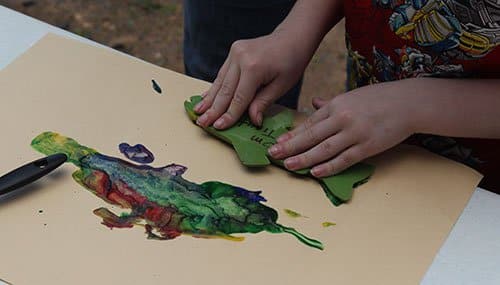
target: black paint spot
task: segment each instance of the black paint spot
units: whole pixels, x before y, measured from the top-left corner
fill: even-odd
[[[38,212],[39,214],[43,213],[43,210],[39,210]]]
[[[47,224],[45,223],[42,225],[47,226]]]
[[[158,83],[157,83],[153,78],[152,83],[153,88],[157,93],[162,94],[162,90]]]

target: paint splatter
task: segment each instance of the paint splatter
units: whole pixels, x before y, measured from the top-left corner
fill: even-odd
[[[153,78],[152,83],[153,88],[157,93],[162,94],[162,89],[158,83],[157,83]]]
[[[266,200],[258,193],[220,182],[207,182],[198,184],[185,180],[181,175],[188,169],[184,166],[173,164],[158,168],[145,165],[136,165],[120,159],[100,154],[95,150],[81,145],[74,140],[51,132],[46,132],[36,137],[32,142],[33,147],[44,154],[65,153],[69,161],[79,168],[72,176],[77,182],[108,203],[131,211],[118,216],[106,208],[95,209],[94,213],[103,219],[102,223],[111,228],[130,228],[136,225],[144,226],[149,238],[162,240],[176,238],[182,234],[207,238],[223,238],[236,241],[243,240],[243,237],[232,236],[237,233],[258,233],[264,231],[272,233],[289,233],[305,244],[318,249],[323,249],[323,243],[307,237],[294,229],[277,223],[278,213],[273,209],[261,203]]]
[[[324,228],[333,227],[331,226],[336,226],[336,223],[330,222],[323,222],[322,225]]]
[[[153,162],[155,158],[154,157],[153,153],[146,148],[146,147],[141,144],[136,144],[138,145],[131,146],[127,143],[120,143],[119,148],[120,152],[125,155],[128,159],[138,163],[144,164],[148,164]]]
[[[289,217],[294,218],[308,218],[308,217],[301,214],[295,211],[289,209],[285,209],[283,210]]]

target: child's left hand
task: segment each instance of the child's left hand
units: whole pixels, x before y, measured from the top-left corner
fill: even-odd
[[[336,174],[362,160],[386,150],[400,143],[414,132],[413,121],[419,108],[418,95],[411,87],[412,83],[406,80],[396,83],[384,83],[363,87],[338,96],[328,102],[320,99],[315,99],[313,103],[318,110],[301,125],[277,139],[278,143],[269,149],[270,155],[276,159],[285,159],[285,167],[290,170],[297,170],[312,167],[311,173],[318,178]]]

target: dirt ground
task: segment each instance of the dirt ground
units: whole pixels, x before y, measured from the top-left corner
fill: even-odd
[[[183,21],[182,0],[36,0],[32,1],[20,0],[0,0],[0,4],[51,24],[127,53],[155,64],[179,72],[183,72],[182,38],[183,34]],[[344,29],[343,24],[340,24],[326,36],[307,69],[299,107],[301,111],[311,111],[311,97],[316,96],[328,98],[343,91],[345,79],[345,58]]]

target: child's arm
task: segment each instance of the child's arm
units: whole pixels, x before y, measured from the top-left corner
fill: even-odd
[[[205,127],[213,124],[217,129],[222,129],[232,126],[249,107],[249,116],[255,124],[260,125],[262,121],[262,114],[267,107],[291,88],[299,79],[323,37],[343,16],[343,0],[298,0],[288,17],[280,24],[272,34],[255,39],[238,41],[234,43],[229,54],[216,79],[209,90],[204,93],[204,100],[194,108],[196,112],[203,115],[198,119],[197,123]]]
[[[328,102],[316,100],[315,105],[321,108],[312,115],[305,123],[278,139],[278,143],[269,150],[271,155],[277,159],[287,158],[284,165],[291,170],[313,167],[312,174],[319,177],[327,176],[337,173],[362,160],[393,147],[414,133],[426,133],[445,136],[487,138],[500,138],[500,79],[444,79],[418,78],[378,84],[360,88],[338,96]]]
[[[419,133],[425,133],[456,137],[487,138],[492,138],[496,139],[500,138],[500,80],[496,79],[427,79],[414,79],[415,88],[423,89],[420,95],[422,99],[422,105],[414,120],[413,125],[414,132]]]

